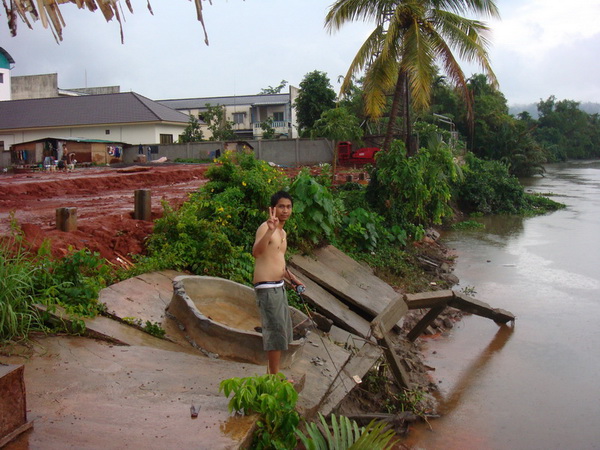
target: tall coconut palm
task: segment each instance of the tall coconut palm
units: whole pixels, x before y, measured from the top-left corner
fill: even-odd
[[[493,84],[497,82],[490,65],[487,50],[489,44],[486,35],[490,28],[483,22],[463,17],[470,14],[500,17],[494,0],[337,0],[330,8],[326,16],[325,25],[330,32],[340,29],[345,23],[360,20],[375,22],[375,28],[360,48],[350,66],[341,88],[343,93],[349,86],[348,82],[361,71],[365,70],[364,85],[366,115],[374,118],[381,117],[386,108],[388,93],[393,93],[388,122],[383,148],[389,150],[395,122],[402,106],[404,119],[403,136],[410,154],[410,133],[409,105],[418,110],[424,109],[429,105],[432,82],[437,74],[436,63],[440,65],[451,81],[461,88],[470,112],[471,104],[465,76],[454,53],[467,62],[477,62]]]

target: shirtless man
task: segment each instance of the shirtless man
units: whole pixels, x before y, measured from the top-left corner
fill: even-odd
[[[263,339],[263,348],[267,352],[268,362],[267,374],[275,374],[279,372],[281,355],[282,350],[287,350],[289,344],[292,340],[292,325],[284,283],[285,278],[295,286],[302,286],[301,282],[286,269],[285,254],[287,247],[286,233],[283,227],[291,215],[293,203],[291,197],[287,192],[279,191],[272,196],[268,220],[259,226],[257,231],[253,248],[253,255],[255,259],[254,284],[261,316]]]

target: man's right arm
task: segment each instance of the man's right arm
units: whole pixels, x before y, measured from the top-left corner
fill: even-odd
[[[275,230],[270,230],[266,222],[257,229],[255,240],[252,253],[254,258],[260,257],[266,250],[273,234],[274,234]]]

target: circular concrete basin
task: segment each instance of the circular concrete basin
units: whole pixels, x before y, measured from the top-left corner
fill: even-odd
[[[177,322],[190,343],[204,350],[218,355],[223,358],[263,365],[267,363],[266,353],[263,349],[262,335],[259,331],[261,324],[254,289],[226,279],[204,276],[178,276],[173,281],[173,296],[166,310]],[[289,346],[288,350],[283,352],[281,363],[282,367],[289,367],[301,353],[306,339],[295,335],[294,340]],[[290,307],[293,327],[309,319],[306,315],[294,308]]]

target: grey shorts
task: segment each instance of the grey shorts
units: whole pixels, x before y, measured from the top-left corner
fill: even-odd
[[[285,286],[280,287],[256,289],[257,303],[260,312],[263,338],[263,348],[265,351],[278,350],[287,350],[288,346],[292,341],[293,337],[292,332],[292,323],[286,295]]]

